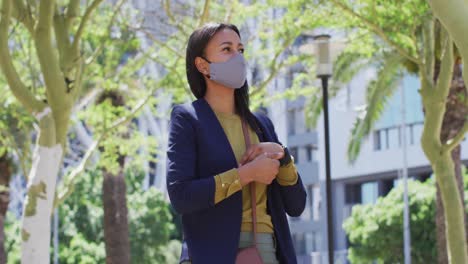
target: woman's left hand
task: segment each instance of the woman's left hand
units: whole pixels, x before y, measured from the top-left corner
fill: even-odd
[[[275,154],[273,157],[278,160],[282,158],[284,155],[284,151],[281,145],[278,144],[273,142],[262,142],[260,143],[251,145],[246,151],[242,157],[240,161],[240,165],[246,164],[247,163],[253,160],[258,156],[265,153],[268,153],[270,157],[274,154]]]

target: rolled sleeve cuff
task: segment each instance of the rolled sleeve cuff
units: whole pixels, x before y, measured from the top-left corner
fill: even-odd
[[[298,175],[296,167],[294,163],[294,160],[291,160],[286,166],[282,167],[279,168],[279,172],[276,178],[279,184],[283,186],[289,186],[294,185],[296,184],[298,179]]]
[[[227,198],[238,191],[242,190],[242,186],[240,182],[240,179],[237,168],[232,169],[217,175],[214,177],[216,186],[215,193],[215,197],[214,202],[216,204]]]

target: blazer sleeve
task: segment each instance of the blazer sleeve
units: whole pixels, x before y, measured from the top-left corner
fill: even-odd
[[[209,208],[214,206],[215,186],[215,182],[214,177],[199,178],[196,174],[196,156],[197,144],[195,136],[195,130],[192,123],[188,118],[188,114],[182,106],[176,104],[171,113],[167,157],[167,188],[170,200],[172,205],[177,212],[181,214],[186,214]]]
[[[296,217],[301,215],[305,208],[307,195],[301,179],[300,173],[297,171],[297,180],[296,184],[284,186],[279,184],[281,196],[284,204],[286,213],[292,217]],[[275,142],[281,144],[278,139],[274,126],[271,120],[264,114],[264,118],[273,136]]]

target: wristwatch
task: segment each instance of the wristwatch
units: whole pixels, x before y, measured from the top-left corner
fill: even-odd
[[[292,158],[287,147],[283,145],[281,145],[283,149],[284,153],[284,155],[280,160],[279,158],[280,166],[281,167],[283,167],[289,164],[292,160]]]

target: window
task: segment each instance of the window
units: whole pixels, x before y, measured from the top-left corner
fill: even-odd
[[[409,125],[409,131],[408,135],[409,139],[409,144],[412,145],[414,144],[414,124],[410,124],[412,125]]]
[[[368,183],[363,183],[361,187],[361,192],[362,204],[370,204],[375,203],[378,197],[378,186],[377,182],[366,182]]]
[[[288,111],[288,121],[287,119],[288,125],[288,135],[292,135],[296,134],[296,126],[295,109],[292,109]]]
[[[379,183],[381,186],[381,195],[384,196],[386,195],[391,191],[393,187],[394,181],[395,180],[391,179],[389,180],[383,180]]]
[[[361,185],[359,184],[347,184],[345,187],[345,203],[350,205],[357,204],[361,203]]]
[[[377,151],[382,149],[381,145],[380,136],[381,131],[377,130],[378,131],[374,131],[374,150]]]
[[[386,130],[388,134],[388,138],[389,144],[388,142],[389,148],[398,148],[400,145],[400,135],[399,130],[401,130],[397,127]]]
[[[314,147],[312,145],[308,145],[307,147],[306,145],[306,153],[307,161],[309,161],[309,162],[313,160],[313,155]]]
[[[374,149],[375,151],[387,149],[389,148],[389,129],[382,129],[380,130],[374,131]]]

